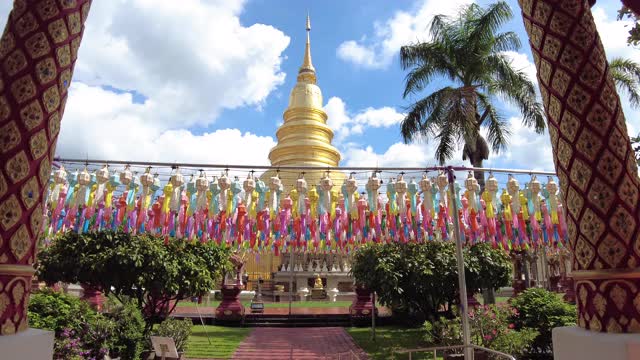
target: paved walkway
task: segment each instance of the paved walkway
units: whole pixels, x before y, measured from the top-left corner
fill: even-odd
[[[320,327],[316,328],[255,328],[245,340],[240,344],[232,358],[236,360],[255,360],[259,359],[270,360],[338,359],[338,354],[342,352],[342,358],[349,358],[346,353],[352,351],[361,359],[368,359],[366,353],[356,345],[350,335],[342,327]]]
[[[349,307],[292,307],[292,314],[297,315],[312,315],[316,314],[321,315],[349,315]],[[215,307],[206,307],[182,306],[178,305],[172,314],[180,316],[198,314],[198,310],[203,316],[209,316],[215,313]],[[289,311],[288,307],[281,307],[277,308],[271,307],[265,307],[263,315],[288,315]],[[245,307],[245,314],[251,314],[251,308],[248,306]]]

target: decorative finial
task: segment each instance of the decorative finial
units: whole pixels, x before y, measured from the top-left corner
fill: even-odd
[[[302,81],[315,84],[316,82],[315,68],[313,66],[311,58],[310,41],[310,32],[311,28],[310,21],[310,17],[308,13],[307,15],[306,24],[307,40],[305,48],[305,52],[302,66],[300,67],[298,77],[298,82]]]

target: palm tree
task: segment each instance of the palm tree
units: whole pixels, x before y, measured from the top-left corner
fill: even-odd
[[[640,109],[640,64],[637,63],[629,59],[625,59],[620,57],[615,57],[609,63],[609,71],[619,92],[628,95],[631,107],[638,109]]]
[[[483,160],[487,160],[491,149],[497,153],[507,147],[510,133],[509,123],[502,117],[493,102],[497,97],[516,106],[522,115],[524,124],[542,134],[545,127],[542,106],[536,99],[535,85],[523,71],[514,68],[506,52],[518,50],[521,45],[518,36],[513,32],[498,33],[499,28],[512,17],[511,9],[503,0],[483,8],[475,4],[463,7],[457,16],[452,18],[441,15],[435,16],[430,25],[431,41],[401,47],[400,54],[402,70],[408,70],[403,98],[419,94],[436,78],[446,78],[451,84],[435,91],[411,104],[401,125],[401,132],[405,143],[420,138],[437,140],[436,157],[441,164],[451,158],[459,145],[464,142],[463,161],[468,158],[473,167],[482,167]],[[484,174],[479,171],[475,176],[484,188]],[[486,140],[481,131],[483,126],[486,130]]]

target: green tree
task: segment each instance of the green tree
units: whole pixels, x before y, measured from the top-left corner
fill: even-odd
[[[390,308],[397,314],[405,314],[410,315],[409,319],[421,324],[424,319],[435,320],[443,309],[451,310],[450,304],[458,303],[458,276],[454,242],[429,241],[424,243],[406,243],[372,244],[359,248],[354,255],[352,273],[357,282],[377,292],[379,301]],[[511,265],[503,250],[491,248],[488,244],[478,244],[464,250],[467,281],[467,288],[474,291],[480,288],[496,288],[508,284]]]
[[[637,165],[640,166],[640,133],[639,135],[635,137],[631,137],[631,142],[633,149],[635,153]]]
[[[135,300],[145,319],[145,335],[149,332],[153,324],[162,321],[175,307],[180,300],[194,296],[202,296],[215,287],[223,272],[230,269],[229,250],[212,242],[204,243],[170,239],[166,245],[163,239],[149,235],[133,235],[123,232],[100,231],[81,234],[68,232],[56,238],[49,247],[45,248],[39,257],[38,277],[48,283],[62,282],[84,284],[99,288],[107,295],[111,294],[123,303],[129,298]]]
[[[491,244],[487,243],[479,243],[465,249],[465,277],[468,290],[476,293],[481,290],[486,294],[485,299],[491,303],[495,303],[495,298],[492,293],[499,288],[510,284],[513,265],[508,254],[502,250],[492,248]]]
[[[618,12],[617,20],[622,20],[625,18],[632,20],[634,22],[633,26],[629,28],[629,35],[627,39],[628,45],[635,46],[640,45],[640,22],[637,15],[628,7],[623,5],[621,9]]]
[[[480,167],[489,156],[490,149],[497,153],[505,148],[509,143],[510,127],[494,103],[497,97],[515,106],[522,115],[524,125],[532,127],[539,133],[543,132],[545,125],[542,106],[536,99],[535,85],[522,70],[514,68],[506,51],[517,51],[521,45],[519,38],[515,32],[498,32],[499,28],[512,17],[512,12],[507,2],[499,1],[484,8],[474,4],[463,7],[457,17],[450,18],[442,15],[435,16],[430,25],[431,41],[401,47],[400,56],[402,70],[409,70],[405,80],[404,98],[415,96],[421,97],[410,105],[406,116],[401,124],[401,133],[406,143],[419,138],[426,139],[431,138],[437,141],[436,157],[441,164],[453,157],[456,148],[463,143],[463,160],[468,159],[473,166]],[[444,78],[451,83],[421,98],[424,91],[435,78]],[[484,183],[483,173],[477,173],[476,177],[482,187]],[[482,137],[481,127],[486,128],[487,138]]]
[[[566,303],[556,294],[540,288],[532,288],[526,290],[517,297],[512,300],[511,304],[518,312],[512,319],[516,329],[528,328],[537,330],[539,334],[531,346],[525,359],[553,359],[552,336],[552,329],[556,327],[575,325],[576,319],[576,309],[574,305]]]
[[[609,67],[610,73],[619,92],[628,95],[630,104],[633,108],[640,109],[640,64],[629,59],[625,59],[620,57],[615,57],[609,63]]]

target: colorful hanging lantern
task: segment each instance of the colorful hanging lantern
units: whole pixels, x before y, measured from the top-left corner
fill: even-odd
[[[368,197],[369,206],[369,210],[377,213],[378,209],[378,192],[381,186],[381,180],[377,177],[377,173],[373,172],[369,178],[367,182],[366,188]]]

